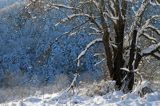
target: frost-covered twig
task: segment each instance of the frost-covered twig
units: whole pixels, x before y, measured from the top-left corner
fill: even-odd
[[[80,64],[80,60],[86,53],[89,48],[98,42],[102,42],[102,38],[98,38],[94,40],[89,43],[82,52],[78,55],[77,60],[77,65],[79,68]]]

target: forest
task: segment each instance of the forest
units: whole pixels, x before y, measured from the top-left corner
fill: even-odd
[[[154,106],[160,106],[160,21],[160,0],[0,0],[0,106],[83,106]]]

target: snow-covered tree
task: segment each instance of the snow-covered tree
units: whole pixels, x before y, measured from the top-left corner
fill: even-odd
[[[63,18],[54,26],[63,25],[67,25],[66,23],[70,24],[78,21],[80,23],[71,26],[73,29],[64,35],[71,35],[74,33],[85,32],[91,35],[97,35],[98,38],[94,40],[86,46],[84,50],[80,53],[77,59],[77,67],[80,68],[81,64],[81,59],[92,45],[96,44],[98,42],[102,42],[104,46],[107,64],[110,75],[111,78],[116,81],[116,85],[118,89],[122,89],[125,92],[131,91],[133,87],[134,83],[134,77],[135,71],[138,67],[140,63],[141,59],[147,56],[153,56],[158,59],[160,59],[160,43],[158,39],[160,34],[159,25],[158,25],[160,18],[160,14],[159,0],[119,0],[77,0],[71,1],[73,0],[69,0],[64,3],[57,3],[52,2],[47,5],[51,8],[57,9],[64,14],[64,18]],[[140,46],[143,42],[140,37],[145,37],[148,41],[152,41],[149,46],[145,48]],[[154,9],[158,12],[148,13],[150,8]]]

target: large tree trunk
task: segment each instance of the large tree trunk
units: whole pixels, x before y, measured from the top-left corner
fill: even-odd
[[[109,49],[111,49],[109,46],[109,33],[108,35],[106,31],[106,36],[104,36],[104,40],[103,41],[105,48],[107,59],[107,64],[109,69],[110,75],[111,78],[116,81],[116,86],[118,90],[122,89],[125,92],[131,91],[133,87],[134,83],[134,74],[133,72],[129,72],[129,73],[124,71],[120,69],[124,67],[125,60],[123,58],[124,48],[123,50],[124,36],[125,24],[125,20],[121,19],[123,18],[121,16],[115,25],[114,23],[115,35],[116,33],[115,39],[115,43],[117,47],[117,48],[113,50],[113,52]],[[133,38],[131,47],[130,52],[130,56],[128,66],[129,64],[129,70],[133,70],[133,68],[132,64],[134,60],[136,48],[136,42],[137,32],[134,32],[133,34]],[[136,61],[135,60],[136,68],[139,63],[138,57]],[[124,81],[125,76],[126,78]]]
[[[119,6],[119,1],[117,0],[114,2],[114,6],[115,10],[112,14],[116,17],[118,17],[118,18],[115,23],[113,21],[115,33],[115,45],[118,47],[112,49],[110,43],[110,33],[109,33],[107,28],[108,28],[107,24],[105,22],[104,15],[103,17],[103,12],[105,9],[104,4],[104,0],[101,0],[101,23],[103,31],[103,41],[105,49],[106,55],[107,64],[111,78],[116,81],[116,86],[118,90],[122,90],[125,92],[131,91],[133,87],[134,83],[134,69],[136,69],[137,68],[142,57],[141,56],[136,50],[137,31],[135,30],[133,31],[132,36],[132,41],[129,49],[130,49],[129,61],[128,62],[123,59],[124,51],[123,45],[124,41],[124,34],[126,21],[124,17],[126,17],[127,3],[126,1],[122,1],[122,10]],[[120,69],[125,67],[127,68],[131,71],[129,72],[127,72],[123,70]],[[124,66],[125,63],[129,65],[128,66]]]
[[[114,28],[116,33],[115,42],[117,46],[117,49],[114,50],[114,71],[113,80],[117,81],[116,82],[116,86],[117,84],[118,89],[121,89],[122,85],[122,80],[125,75],[123,74],[125,74],[121,68],[123,68],[124,64],[125,60],[124,62],[123,55],[123,43],[124,33],[124,29],[125,25],[123,20],[122,19],[118,19],[120,20],[117,20],[117,24],[114,24]]]

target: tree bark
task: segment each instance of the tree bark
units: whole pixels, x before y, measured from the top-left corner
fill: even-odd
[[[124,76],[123,74],[124,74],[122,70],[119,69],[122,68],[123,68],[124,64],[125,60],[124,62],[123,55],[123,44],[124,30],[124,24],[119,20],[117,23],[117,25],[114,25],[115,30],[116,34],[115,40],[117,47],[116,51],[115,49],[114,52],[114,71],[113,80],[117,81],[116,82],[116,86],[117,84],[118,89],[121,89],[122,84],[121,80],[122,80]]]
[[[123,79],[125,75],[123,74],[125,74],[123,70],[120,69],[123,68],[125,62],[123,58],[123,46],[124,32],[125,24],[125,20],[123,20],[120,13],[118,12],[120,14],[116,14],[120,17],[119,18],[116,23],[115,25],[114,23],[114,27],[116,35],[115,40],[115,44],[117,45],[117,49],[115,50],[114,51],[114,71],[113,80],[117,81],[116,82],[117,88],[120,89],[121,89],[122,85],[122,79]]]
[[[136,50],[137,35],[137,30],[134,30],[132,35],[132,39],[130,52],[129,59],[128,68],[130,71],[131,72],[127,73],[127,78],[126,79],[128,82],[128,84],[126,88],[125,89],[125,90],[130,91],[132,90],[134,83],[134,71],[137,67],[137,66],[139,63],[138,59],[140,58],[138,58],[137,57]],[[137,64],[136,66],[135,68],[135,64]],[[137,59],[136,61],[136,57]],[[133,63],[134,61],[134,65]]]

